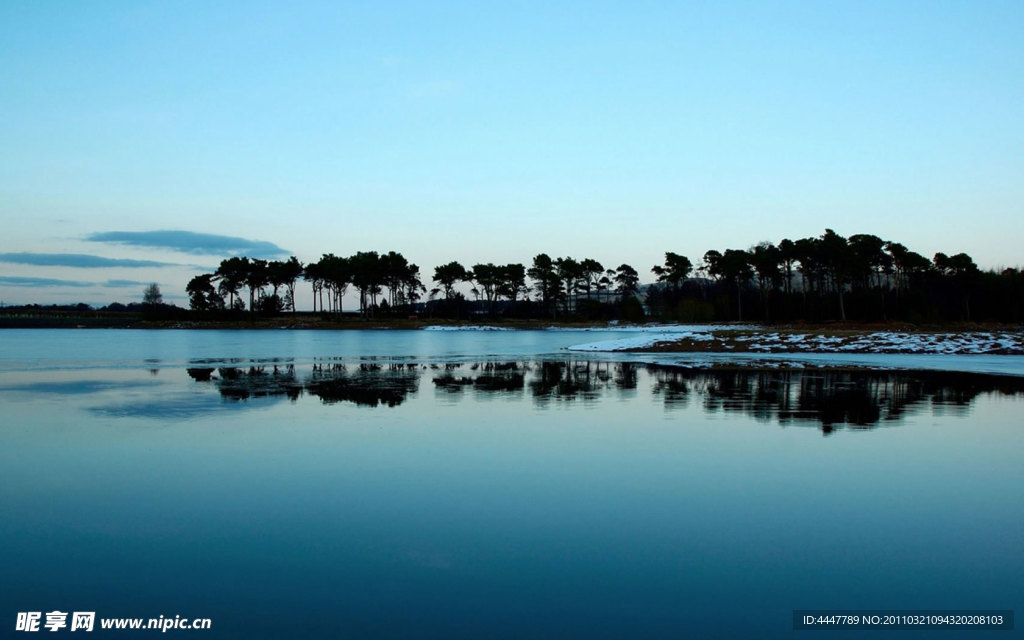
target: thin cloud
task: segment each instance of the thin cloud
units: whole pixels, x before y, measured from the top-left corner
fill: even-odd
[[[116,259],[86,254],[42,253],[18,252],[20,253],[0,253],[0,262],[24,264],[39,266],[61,266],[83,268],[95,268],[122,267],[133,268],[179,266],[172,263],[145,260],[123,259]]]
[[[196,255],[245,255],[258,258],[272,258],[288,256],[290,252],[270,242],[221,235],[198,233],[180,230],[160,230],[141,232],[118,231],[95,233],[87,236],[86,241],[112,243],[150,248],[166,249]]]
[[[145,287],[153,283],[151,281],[139,281],[133,280],[114,279],[105,281],[101,286],[109,288],[140,287],[139,286]]]
[[[90,287],[96,283],[69,280],[45,278],[26,277],[0,276],[0,285],[23,287]]]

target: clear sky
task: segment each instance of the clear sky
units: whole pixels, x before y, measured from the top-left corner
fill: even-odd
[[[598,259],[608,268],[627,262],[644,274],[670,250],[699,261],[706,249],[746,248],[761,241],[821,235],[827,226],[844,235],[870,232],[924,254],[968,252],[982,268],[1024,265],[1024,1],[945,2],[641,2],[204,2],[0,2],[0,298],[4,303],[140,301],[144,283],[158,282],[169,300],[184,303],[184,283],[234,253],[315,260],[324,252],[401,251],[430,279],[434,266],[446,262],[530,262],[536,253]]]

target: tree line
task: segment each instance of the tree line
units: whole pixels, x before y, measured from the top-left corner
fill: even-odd
[[[641,286],[639,272],[628,264],[606,269],[598,260],[537,254],[529,265],[482,263],[468,267],[455,260],[434,268],[429,290],[418,267],[398,252],[359,252],[347,257],[324,253],[318,261],[303,265],[295,256],[277,262],[238,256],[223,260],[215,272],[195,276],[186,287],[193,311],[236,316],[244,312],[271,315],[296,311],[295,294],[300,279],[312,289],[313,311],[328,315],[354,311],[365,316],[392,316],[414,314],[456,318],[478,315],[526,318],[659,320],[692,322],[733,320],[750,321],[906,320],[915,322],[989,320],[1019,322],[1024,314],[1024,274],[1014,267],[1000,272],[980,270],[969,255],[937,253],[930,260],[899,243],[865,233],[844,237],[827,228],[821,236],[761,243],[747,249],[708,249],[696,265],[685,255],[667,251],[663,262],[650,268],[655,283]],[[350,288],[357,293],[358,307],[345,310],[343,300]]]
[[[999,271],[981,271],[969,254],[936,253],[931,260],[907,248],[904,244],[864,233],[844,237],[827,228],[822,236],[760,243],[748,249],[707,250],[696,269],[687,258],[669,253],[658,277],[660,284],[648,297],[648,304],[659,317],[684,320],[826,321],[830,320],[938,322],[977,321],[983,320],[1015,322],[1023,319],[1024,277],[1019,269],[1009,268]]]
[[[520,263],[507,264],[481,263],[468,268],[456,260],[434,268],[431,290],[423,283],[418,266],[409,262],[401,253],[368,251],[345,257],[325,253],[318,261],[303,265],[293,256],[284,261],[270,261],[242,256],[223,260],[215,272],[197,275],[185,287],[194,311],[276,314],[295,310],[295,289],[300,279],[308,282],[313,295],[313,312],[337,315],[346,311],[342,301],[351,288],[358,293],[358,309],[350,310],[369,316],[411,313],[421,308],[441,317],[458,317],[478,312],[529,317],[534,315],[573,316],[586,301],[594,306],[609,305],[613,297],[636,296],[640,276],[629,264],[607,270],[594,259],[551,258],[545,254],[536,255],[530,268]],[[468,286],[472,300],[459,290],[460,285]]]

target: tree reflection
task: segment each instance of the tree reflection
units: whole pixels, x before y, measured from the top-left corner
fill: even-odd
[[[525,386],[526,368],[514,362],[506,362],[502,363],[484,363],[477,368],[481,371],[476,377],[473,388],[478,392],[484,394],[517,394],[523,391]]]
[[[529,383],[531,394],[535,401],[542,405],[552,400],[563,401],[572,401],[576,400],[593,401],[602,395],[613,382],[608,370],[613,365],[609,363],[570,360],[568,361],[550,361],[542,362],[535,368],[533,378]]]
[[[661,367],[649,367],[648,370],[653,380],[652,385],[652,391],[655,396],[661,396],[668,407],[685,406],[689,400],[691,388],[690,382],[684,377],[678,375],[678,370]]]
[[[418,388],[420,374],[416,365],[400,363],[384,364],[371,364],[363,363],[349,370],[344,364],[316,365],[306,384],[306,390],[327,405],[345,401],[362,406],[375,407],[382,404],[392,408],[403,403],[409,395],[416,392]]]
[[[212,368],[190,368],[186,371],[195,380],[205,382],[213,381],[224,398],[236,401],[245,400],[252,397],[287,396],[294,401],[301,395],[302,387],[296,377],[294,364],[282,365],[273,365],[269,371],[265,365],[252,365],[247,368],[233,367],[221,367],[216,369],[217,376]]]
[[[637,388],[638,380],[638,365],[635,363],[630,363],[617,363],[614,368],[615,375],[614,380],[614,384],[616,388],[624,390],[631,390]]]
[[[663,396],[666,407],[684,406],[691,394],[701,395],[706,412],[742,413],[762,422],[776,421],[783,426],[809,424],[819,426],[826,435],[839,427],[872,428],[884,423],[896,423],[906,415],[925,408],[965,410],[980,394],[997,392],[1007,394],[1024,394],[1024,379],[978,374],[921,371],[826,370],[766,370],[696,371],[650,365],[648,369],[654,378],[653,392]]]
[[[469,387],[480,394],[518,394],[524,389],[526,374],[530,367],[514,362],[488,362],[471,364],[466,372],[459,371],[463,366],[462,362],[444,365],[445,373],[434,376],[432,381],[437,390],[451,394],[458,394]]]
[[[1024,393],[1024,378],[949,372],[763,368],[691,369],[675,366],[565,359],[528,363],[496,361],[431,364],[429,370],[436,393],[462,402],[466,391],[471,389],[476,400],[498,397],[521,398],[526,390],[539,408],[554,402],[595,402],[607,396],[638,400],[637,391],[645,389],[670,412],[696,406],[707,413],[741,413],[761,422],[818,427],[827,435],[839,428],[868,429],[884,424],[896,424],[907,415],[924,409],[965,412],[979,395],[993,393],[1012,395]],[[429,368],[415,363],[372,362],[316,363],[304,377],[297,374],[294,364],[189,367],[186,372],[194,381],[215,386],[221,396],[231,401],[270,396],[286,396],[295,401],[306,392],[328,405],[346,401],[359,406],[399,406],[418,390],[421,374]]]

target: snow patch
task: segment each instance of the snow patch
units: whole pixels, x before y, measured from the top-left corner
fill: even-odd
[[[567,349],[571,351],[618,351],[651,347],[660,342],[671,342],[683,338],[688,338],[695,341],[708,341],[714,339],[713,334],[707,331],[705,327],[678,325],[665,330],[651,331],[642,331],[640,335],[569,346]]]
[[[1003,353],[1024,355],[1024,334],[980,332],[931,334],[882,331],[847,337],[815,335],[796,333],[760,332],[755,329],[749,333],[727,336],[742,351],[762,353],[769,352],[871,353],[882,354],[939,354],[946,355]],[[569,351],[617,351],[651,347],[660,342],[672,342],[682,339],[694,341],[708,341],[717,339],[715,332],[722,330],[736,331],[738,327],[727,325],[676,325],[672,326],[638,327],[633,329],[642,335],[570,346]],[[723,344],[722,348],[733,350],[733,344]]]
[[[432,326],[423,327],[422,331],[512,331],[513,329],[505,327],[499,327],[483,325],[449,326],[443,325],[430,325]]]
[[[678,334],[705,333],[717,331],[756,331],[759,327],[752,325],[705,324],[647,324],[643,325],[616,325],[601,327],[578,328],[572,327],[547,327],[546,331],[556,331],[577,332],[581,331],[596,332],[637,333],[655,333]]]

